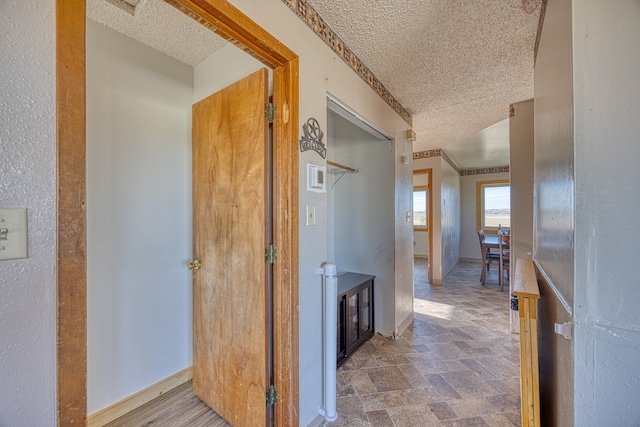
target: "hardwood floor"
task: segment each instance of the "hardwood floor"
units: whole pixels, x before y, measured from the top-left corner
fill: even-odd
[[[193,394],[191,381],[182,385],[168,392],[128,414],[106,425],[105,427],[133,427],[143,426],[166,427],[216,427],[231,426]]]

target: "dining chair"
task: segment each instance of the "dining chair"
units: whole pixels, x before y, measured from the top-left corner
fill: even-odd
[[[484,287],[486,280],[486,273],[490,270],[490,266],[491,262],[499,262],[499,254],[491,251],[490,249],[484,245],[485,235],[484,230],[478,230],[478,235],[481,251],[481,258],[483,265],[481,272],[480,282]]]
[[[510,235],[508,234],[501,233],[498,235],[499,249],[499,282],[500,290],[503,291],[504,283],[504,271],[506,271],[509,277],[510,271]]]

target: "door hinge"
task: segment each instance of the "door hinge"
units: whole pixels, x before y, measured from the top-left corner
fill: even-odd
[[[276,404],[277,402],[277,391],[273,384],[267,389],[266,394],[266,405],[268,406],[272,406]]]
[[[276,105],[272,103],[268,103],[266,104],[265,105],[265,118],[269,123],[273,123],[276,119],[277,111]]]
[[[277,248],[271,244],[265,248],[265,259],[266,263],[271,264],[272,264],[276,263],[277,259]]]

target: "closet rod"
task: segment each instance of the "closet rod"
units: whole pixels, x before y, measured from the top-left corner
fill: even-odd
[[[327,159],[327,164],[338,168],[343,169],[349,172],[354,173],[358,173],[358,169],[356,169],[328,160]]]

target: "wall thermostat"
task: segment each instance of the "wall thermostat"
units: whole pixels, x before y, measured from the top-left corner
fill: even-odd
[[[326,192],[326,167],[312,164],[307,164],[307,191],[321,192]]]

